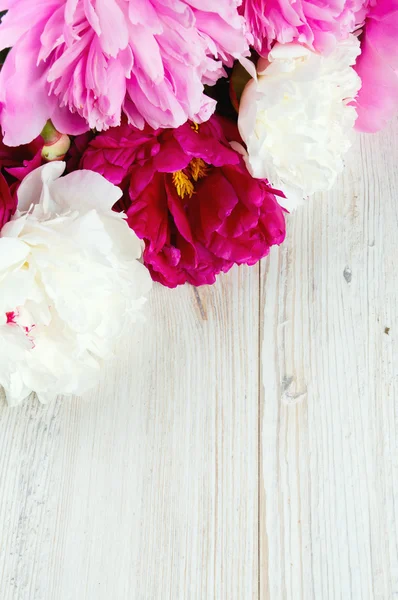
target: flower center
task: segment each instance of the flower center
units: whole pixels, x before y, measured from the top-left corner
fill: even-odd
[[[172,177],[173,183],[176,189],[178,196],[183,199],[187,194],[191,198],[194,192],[194,186],[192,182],[186,174],[181,170],[174,172]]]
[[[200,158],[193,158],[190,163],[188,167],[190,170],[191,175],[194,181],[196,182],[200,179],[205,177],[208,173],[210,167]]]
[[[190,162],[186,169],[177,171],[172,174],[172,180],[178,195],[182,200],[185,196],[193,197],[192,196],[195,191],[194,183],[208,174],[209,166],[200,158],[193,158]]]

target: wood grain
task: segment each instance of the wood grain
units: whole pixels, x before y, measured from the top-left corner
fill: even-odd
[[[398,505],[398,386],[398,275],[396,265],[398,257],[398,197],[397,144],[398,122],[377,136],[361,136],[348,158],[346,171],[333,191],[312,201],[290,217],[287,243],[262,264],[261,298],[264,314],[262,329],[263,390],[261,406],[262,432],[260,547],[260,583],[262,599],[377,599],[384,600],[398,597],[397,509]]]
[[[333,192],[309,202],[288,219],[288,240],[257,268],[236,268],[211,288],[167,290],[157,285],[147,308],[148,320],[118,348],[118,359],[104,371],[100,387],[82,400],[63,400],[45,408],[32,399],[16,409],[0,405],[0,600],[374,600],[398,599],[397,507],[398,503],[397,399],[398,369],[397,269],[398,249],[398,122],[382,134],[358,138],[345,172]]]
[[[0,413],[2,443],[0,457],[1,504],[0,521],[0,600],[133,600],[226,598],[238,600],[257,596],[258,514],[258,393],[259,269],[234,269],[213,288],[167,290],[157,285],[148,307],[148,321],[119,350],[119,361],[107,370],[100,388],[88,398],[44,407],[29,403],[12,411],[3,406]]]

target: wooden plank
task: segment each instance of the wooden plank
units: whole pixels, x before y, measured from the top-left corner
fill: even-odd
[[[240,268],[221,278],[215,287],[197,290],[189,286],[172,291],[156,286],[148,307],[148,322],[119,348],[119,361],[106,371],[101,387],[83,401],[58,401],[54,406],[42,407],[33,402],[13,410],[0,407],[1,446],[0,463],[1,506],[0,511],[0,595],[2,600],[116,600],[196,599],[213,598],[231,600],[258,598],[258,395],[259,269]]]
[[[332,192],[310,202],[290,217],[287,243],[262,265],[263,346],[262,351],[262,450],[260,494],[260,596],[262,600],[390,599],[398,597],[397,513],[398,487],[398,273],[396,264],[398,259],[398,121],[384,132],[375,136],[358,136],[343,177]]]
[[[258,440],[258,269],[236,269],[212,288],[170,291],[156,287],[147,313],[151,319],[120,347],[119,362],[107,370],[100,388],[83,401],[62,402],[44,408],[32,401],[15,410],[0,407],[1,452],[0,457],[0,597],[9,600],[133,598],[139,600],[193,598],[257,599],[257,512],[260,508],[260,598],[282,599],[395,598],[398,591],[397,524],[395,503],[398,481],[397,424],[397,302],[398,188],[396,127],[380,135],[361,138],[335,191],[301,209],[290,218],[288,243],[262,264],[263,349],[262,444],[260,507],[257,500]]]

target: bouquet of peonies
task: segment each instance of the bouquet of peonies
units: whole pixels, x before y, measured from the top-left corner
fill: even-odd
[[[398,0],[147,0],[1,0],[0,44],[1,56],[0,87],[0,380],[10,404],[17,404],[34,391],[44,403],[58,394],[80,394],[94,385],[116,337],[138,318],[153,280],[171,288],[187,282],[195,286],[214,283],[217,275],[237,264],[253,265],[268,254],[270,246],[284,242],[285,216],[311,194],[330,189],[342,169],[352,130],[378,131],[392,115],[398,102]]]

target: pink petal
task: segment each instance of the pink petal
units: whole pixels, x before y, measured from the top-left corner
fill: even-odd
[[[355,125],[358,130],[368,132],[374,132],[384,127],[398,109],[398,0],[380,0],[371,10],[365,23],[361,48],[362,52],[355,67],[362,81],[362,87],[358,95],[357,104],[358,118]]]

